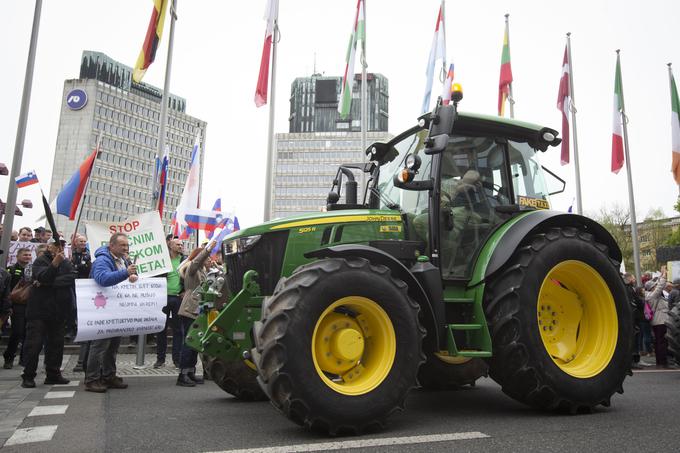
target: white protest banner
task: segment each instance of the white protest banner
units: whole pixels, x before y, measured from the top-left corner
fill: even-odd
[[[166,316],[162,309],[167,303],[167,297],[166,278],[143,278],[132,284],[126,280],[120,284],[109,287],[101,287],[92,279],[76,279],[76,292],[78,325],[76,342],[123,336],[149,334],[161,331],[165,326]]]
[[[16,261],[16,257],[17,251],[22,248],[27,248],[31,251],[32,255],[32,261],[34,261],[36,257],[35,249],[40,243],[27,242],[11,241],[9,247],[9,252],[7,260],[7,266],[15,265]]]
[[[86,224],[87,235],[91,245],[92,258],[96,259],[93,252],[103,245],[108,245],[111,235],[118,232],[124,233],[128,236],[129,246],[129,258],[134,261],[137,266],[137,272],[140,277],[152,277],[173,271],[163,229],[158,211],[151,211],[126,220],[121,222],[90,222]]]

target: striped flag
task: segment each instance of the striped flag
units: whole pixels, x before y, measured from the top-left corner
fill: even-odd
[[[168,177],[169,155],[169,147],[166,145],[163,158],[160,164],[159,173],[159,193],[158,208],[159,214],[162,220],[164,209],[164,205],[166,196],[167,182]]]
[[[56,212],[67,217],[71,220],[75,220],[77,209],[82,198],[98,154],[99,149],[97,148],[88,156],[62,188],[58,194],[56,200]]]
[[[511,65],[509,39],[509,23],[506,14],[506,25],[505,29],[502,54],[500,72],[499,86],[498,103],[498,115],[503,117],[505,104],[510,95],[510,91],[513,80]]]
[[[569,132],[570,134],[569,115],[569,111],[571,106],[570,87],[570,63],[568,59],[568,48],[565,46],[560,84],[559,86],[557,104],[557,109],[562,112],[562,132],[561,155],[561,164],[565,165],[569,163],[570,153]]]
[[[430,111],[430,104],[435,65],[437,60],[442,60],[442,73],[446,72],[446,48],[445,25],[445,17],[444,0],[442,0],[439,10],[435,27],[431,48],[428,59],[426,71],[426,86],[421,111],[423,113]],[[449,91],[449,100],[450,98],[450,89]]]
[[[234,232],[240,230],[238,219],[236,216],[233,216],[233,220],[231,217],[225,217],[226,222],[224,224],[221,231],[217,235],[215,239],[216,243],[214,247],[211,252],[211,256],[214,256],[220,251],[221,245],[225,237]]]
[[[213,206],[212,211],[215,212],[221,212],[221,198],[217,198]],[[214,230],[211,230],[206,232],[206,238],[211,240],[214,233]],[[218,224],[217,227],[219,227],[223,225],[225,219],[223,219],[223,221]]]
[[[613,102],[613,124],[612,147],[611,170],[614,174],[618,173],[623,166],[624,160],[623,138],[622,123],[624,119],[625,112],[622,81],[620,65],[620,57],[617,50],[617,57],[615,79],[615,88]]]
[[[449,68],[446,79],[444,83],[442,95],[442,104],[447,105],[450,103],[452,91],[452,86],[454,78],[454,64],[452,63]]]
[[[669,64],[670,87],[671,93],[671,120],[672,142],[672,165],[671,169],[676,183],[680,185],[680,101],[677,90],[672,71]]]
[[[200,200],[199,199],[200,158],[200,131],[198,131],[192,153],[189,173],[186,180],[184,189],[179,202],[176,208],[172,222],[172,233],[182,239],[187,239],[194,230],[187,224],[185,217],[188,212],[198,209]]]
[[[135,82],[140,83],[148,67],[153,63],[162,34],[167,7],[170,0],[153,0],[154,5],[151,16],[145,39],[134,68],[132,77]]]
[[[267,22],[261,59],[261,63],[259,73],[254,100],[257,108],[267,104],[268,96],[268,86],[271,48],[274,32],[278,18],[278,0],[267,0],[266,8],[264,18]]]
[[[343,77],[340,100],[338,107],[339,114],[342,119],[346,119],[350,113],[354,75],[354,64],[357,45],[361,40],[362,58],[362,64],[366,66],[365,57],[365,9],[364,0],[357,0],[357,9],[354,23],[348,46],[346,57],[346,65]]]
[[[30,171],[25,174],[16,177],[15,180],[17,187],[20,188],[26,187],[35,184],[39,183],[36,173],[34,171]]]

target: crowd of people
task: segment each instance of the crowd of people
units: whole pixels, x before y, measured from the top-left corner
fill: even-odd
[[[680,301],[680,278],[676,278],[671,282],[667,282],[667,266],[662,266],[656,276],[651,272],[645,272],[641,278],[641,284],[637,286],[636,277],[629,273],[624,274],[624,281],[627,286],[632,310],[635,338],[633,349],[633,358],[632,369],[642,369],[647,363],[640,360],[641,356],[654,356],[656,367],[661,368],[679,368],[680,357],[669,357],[668,346],[666,335],[669,313]]]
[[[18,366],[23,367],[21,386],[34,389],[40,353],[44,351],[45,385],[62,385],[70,383],[61,373],[65,339],[76,335],[77,319],[75,279],[92,278],[101,286],[112,286],[127,280],[133,283],[138,279],[136,265],[130,261],[128,237],[123,233],[113,233],[108,244],[97,248],[91,257],[86,236],[75,234],[69,246],[62,240],[54,240],[51,231],[41,227],[34,230],[26,227],[16,232],[16,262],[5,270],[0,268],[0,327],[9,331],[8,342],[4,352],[4,369],[12,369],[18,356]],[[171,353],[173,364],[178,371],[177,385],[190,388],[205,381],[196,374],[197,352],[184,344],[184,339],[192,321],[198,316],[200,296],[195,290],[205,280],[208,270],[217,264],[211,259],[210,252],[215,246],[215,241],[193,250],[187,259],[184,255],[182,241],[170,235],[166,239],[173,269],[165,276],[167,283],[167,302],[163,310],[166,316],[165,328],[155,335],[157,360],[152,367],[160,368],[165,366],[169,330],[173,331]],[[116,372],[116,359],[121,340],[120,336],[80,343],[78,361],[72,372],[85,372],[85,390],[100,393],[113,389],[125,389],[128,385]],[[21,243],[40,243],[29,248]]]

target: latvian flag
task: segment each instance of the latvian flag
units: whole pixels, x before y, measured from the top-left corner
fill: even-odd
[[[156,53],[162,34],[167,7],[170,0],[153,0],[154,6],[144,42],[134,68],[132,77],[135,82],[140,83],[147,69],[154,60]]]
[[[30,171],[27,173],[19,176],[14,179],[18,188],[26,187],[34,184],[38,184],[38,179],[36,174],[34,171]]]

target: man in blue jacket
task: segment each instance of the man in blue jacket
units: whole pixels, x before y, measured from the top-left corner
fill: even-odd
[[[129,245],[127,236],[123,233],[114,233],[111,237],[108,246],[102,246],[95,251],[95,260],[92,266],[91,277],[101,286],[113,286],[127,279],[133,283],[138,280],[136,266],[128,260]],[[120,337],[95,340],[91,342],[85,377],[85,390],[100,393],[106,392],[108,388],[123,389],[128,386],[120,377],[116,376],[116,357],[120,342]]]

